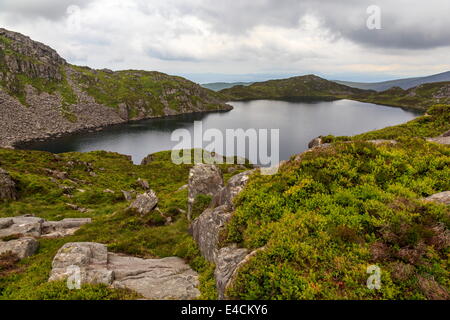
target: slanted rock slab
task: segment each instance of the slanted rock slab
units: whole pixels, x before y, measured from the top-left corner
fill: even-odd
[[[74,270],[78,270],[78,274],[81,284],[89,283],[94,284],[105,284],[117,288],[126,288],[141,294],[145,299],[175,299],[182,300],[199,298],[200,294],[198,288],[198,274],[189,267],[182,259],[174,257],[159,259],[144,259],[116,254],[108,252],[105,245],[97,243],[68,243],[61,248],[53,259],[52,269],[49,281],[65,280],[74,274]]]
[[[174,257],[159,259],[143,259],[113,254],[109,254],[109,261],[108,268],[114,271],[114,277],[113,287],[118,288],[126,288],[138,292],[147,299],[166,300],[172,299],[183,300],[195,299],[201,294],[197,288],[198,284],[198,274],[194,271],[180,258]]]

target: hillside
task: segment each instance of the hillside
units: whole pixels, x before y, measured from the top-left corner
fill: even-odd
[[[334,82],[348,86],[365,90],[385,91],[394,87],[399,87],[405,90],[424,84],[430,83],[441,82],[445,82],[450,81],[450,71],[445,72],[429,76],[409,78],[394,80],[380,82],[370,83],[366,83],[346,81],[334,80]]]
[[[450,245],[450,191],[450,146],[427,142],[417,137],[443,133],[450,128],[450,108],[446,104],[429,109],[429,115],[420,118],[407,126],[403,125],[358,136],[344,142],[337,138],[333,144],[325,144],[293,157],[283,165],[275,176],[253,175],[245,190],[238,197],[234,214],[222,235],[221,247],[234,243],[253,252],[239,269],[227,291],[231,299],[402,299],[449,299],[448,256]],[[367,290],[366,283],[368,278],[367,267],[375,265],[381,269],[381,290]],[[369,140],[394,138],[398,140]],[[442,199],[435,203],[430,199]],[[426,200],[430,195],[439,194]]]
[[[389,128],[351,138],[339,137],[333,142],[294,156],[282,164],[277,174],[272,176],[263,175],[247,166],[174,165],[169,151],[150,155],[142,165],[134,165],[127,156],[105,152],[54,154],[36,151],[0,149],[0,244],[20,240],[21,234],[1,235],[9,228],[8,218],[32,214],[36,217],[57,221],[82,217],[93,221],[66,237],[38,237],[39,249],[32,255],[20,260],[13,254],[0,254],[0,299],[142,299],[136,292],[91,282],[83,284],[80,290],[69,290],[64,281],[48,281],[55,255],[68,243],[91,242],[105,244],[113,258],[117,255],[156,259],[172,256],[182,258],[198,276],[198,289],[202,299],[216,299],[221,295],[234,299],[449,299],[448,256],[450,242],[449,197],[436,198],[435,194],[450,190],[450,146],[427,142],[423,137],[441,134],[450,128],[450,109],[446,104],[428,109],[428,114],[404,125]],[[155,209],[143,214],[130,209],[130,204],[151,188],[159,199]],[[372,264],[381,268],[381,290],[367,289],[368,269]],[[220,191],[214,196],[198,193],[192,206],[194,220],[191,224],[186,217],[192,190],[196,185],[205,192],[212,188]],[[215,245],[220,259],[213,265],[208,254]],[[228,185],[220,190],[217,184],[218,174]],[[396,141],[366,141],[394,137]],[[11,176],[10,182],[5,184],[5,176]]]
[[[255,82],[236,82],[232,83],[224,82],[218,82],[214,83],[209,83],[201,84],[202,87],[215,91],[219,91],[224,89],[228,89],[231,88],[235,86],[248,86],[254,83]]]
[[[363,97],[354,97],[355,100],[393,106],[410,108],[422,110],[426,110],[433,105],[438,104],[446,104],[450,103],[450,82],[440,82],[438,83],[433,83],[423,84],[413,88],[406,90],[397,87],[384,91],[375,93],[371,93]]]
[[[332,82],[313,75],[308,75],[286,79],[255,83],[250,86],[239,86],[219,91],[233,100],[272,99],[291,100],[326,99],[348,99],[371,103],[422,110],[426,110],[431,106],[435,104],[445,104],[450,103],[450,82],[444,82],[424,84],[407,90],[396,87],[385,91],[379,92],[354,88]]]
[[[221,90],[220,93],[227,95],[230,99],[237,100],[268,99],[286,99],[290,100],[303,99],[337,99],[352,96],[360,96],[368,93],[368,92],[338,84],[321,78],[314,75],[308,75],[278,80],[273,80],[255,83],[249,86],[238,86],[228,89]]]
[[[23,35],[0,28],[0,106],[2,110],[0,121],[0,145],[9,146],[21,141],[44,138],[74,131],[99,128],[103,126],[141,119],[186,113],[222,110],[230,110],[231,106],[225,105],[220,94],[215,93],[181,77],[170,76],[162,73],[132,70],[114,72],[106,69],[94,70],[87,67],[80,67],[69,64],[52,49]]]

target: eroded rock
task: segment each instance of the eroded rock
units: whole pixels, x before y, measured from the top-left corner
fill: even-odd
[[[0,169],[0,200],[16,200],[17,198],[17,193],[15,183],[7,171],[1,168]]]

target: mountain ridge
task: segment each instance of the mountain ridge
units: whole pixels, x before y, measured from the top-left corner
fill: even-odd
[[[391,80],[387,81],[368,83],[370,82],[358,82],[335,80],[331,80],[337,83],[360,89],[367,90],[384,91],[390,89],[394,87],[399,87],[405,90],[410,89],[419,85],[423,84],[441,82],[450,81],[450,71],[440,73],[428,76],[399,79]]]

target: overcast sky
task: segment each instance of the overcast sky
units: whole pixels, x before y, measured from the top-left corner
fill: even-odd
[[[450,0],[380,0],[376,1],[356,0],[175,0],[0,0],[0,26],[29,36],[54,48],[70,63],[98,68],[155,70],[185,76],[197,82],[224,81],[250,81],[313,73],[331,79],[366,81],[386,80],[398,77],[427,75],[450,70]],[[375,3],[381,10],[381,30],[367,29],[367,8]]]

